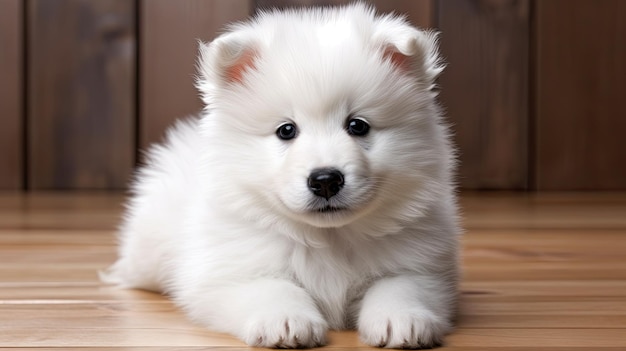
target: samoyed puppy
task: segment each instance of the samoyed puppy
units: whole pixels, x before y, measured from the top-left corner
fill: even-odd
[[[149,150],[147,164],[139,170],[120,230],[119,260],[102,276],[107,281],[124,287],[153,290],[169,295],[194,321],[214,330],[231,333],[252,346],[288,348],[324,346],[328,329],[357,329],[363,343],[387,348],[416,348],[436,346],[452,327],[457,295],[457,248],[459,232],[453,180],[454,155],[436,98],[435,79],[442,70],[433,33],[413,28],[405,19],[392,15],[379,15],[369,6],[358,3],[342,7],[262,12],[248,22],[236,24],[208,45],[200,44],[197,85],[206,107],[198,117],[182,121],[169,130],[165,142]]]

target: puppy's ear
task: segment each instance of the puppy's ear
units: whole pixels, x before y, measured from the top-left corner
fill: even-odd
[[[406,23],[406,21],[400,18],[389,16],[382,19],[373,35],[373,41],[382,53],[382,58],[388,60],[395,66],[402,71],[408,72],[412,71],[415,72],[417,77],[425,83],[429,90],[434,88],[436,79],[443,70],[444,66],[439,57],[437,46],[437,33],[429,31],[425,31],[419,30]]]
[[[211,96],[216,89],[231,84],[239,84],[243,83],[245,73],[255,68],[256,52],[255,46],[251,39],[239,33],[227,33],[217,38],[209,44],[199,42],[199,58],[197,64],[198,76],[196,85],[200,92],[205,103],[209,104]]]

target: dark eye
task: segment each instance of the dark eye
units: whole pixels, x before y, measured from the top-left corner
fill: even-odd
[[[295,125],[295,124],[290,123],[286,123],[278,127],[276,134],[280,139],[285,140],[289,140],[295,138],[297,134],[297,129]]]
[[[370,125],[364,120],[360,118],[350,118],[347,123],[346,129],[350,135],[359,136],[363,136],[367,135],[370,129]]]

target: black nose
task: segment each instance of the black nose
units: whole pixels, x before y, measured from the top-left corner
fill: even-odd
[[[340,191],[344,184],[344,178],[342,173],[336,169],[332,168],[319,168],[321,169],[316,169],[311,172],[308,179],[308,188],[317,196],[323,197],[327,200],[335,195]]]

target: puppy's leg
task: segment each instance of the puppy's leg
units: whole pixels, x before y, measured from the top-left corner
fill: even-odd
[[[363,299],[358,320],[358,328],[361,340],[365,343],[374,346],[392,348],[427,348],[440,344],[445,334],[451,330],[451,321],[455,308],[455,283],[441,279],[413,275],[411,276],[399,276],[381,279],[374,284],[366,293]]]
[[[260,279],[244,283],[238,283],[221,286],[212,286],[194,290],[193,296],[188,294],[178,299],[180,303],[194,319],[213,328],[234,334],[251,346],[287,348],[320,346],[325,344],[326,334],[328,328],[327,323],[319,311],[313,300],[305,290],[286,280],[274,279]]]

